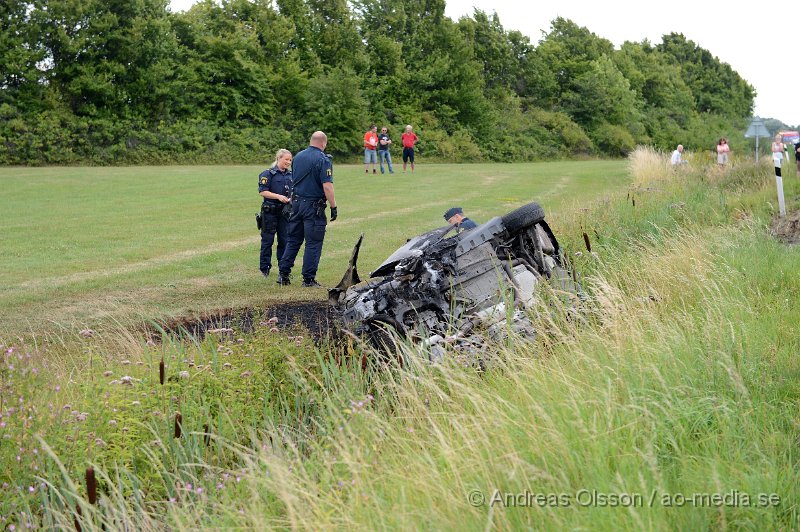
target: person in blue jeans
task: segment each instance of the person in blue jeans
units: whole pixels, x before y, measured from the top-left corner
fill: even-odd
[[[384,166],[384,159],[386,161],[388,168],[390,174],[394,173],[389,149],[392,142],[388,134],[388,127],[382,127],[381,132],[378,136],[378,147],[377,145],[379,163],[381,174],[385,173]]]

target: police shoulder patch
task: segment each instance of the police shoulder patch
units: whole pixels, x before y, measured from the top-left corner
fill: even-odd
[[[332,176],[332,170],[333,169],[329,168],[327,170],[327,176],[330,177]]]
[[[260,180],[260,184],[263,185],[267,185],[268,183],[268,179],[266,177],[262,177]]]

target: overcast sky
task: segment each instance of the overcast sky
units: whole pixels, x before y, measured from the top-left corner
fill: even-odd
[[[654,44],[661,42],[661,35],[672,32],[681,33],[728,64],[756,89],[755,114],[764,118],[776,118],[792,126],[800,126],[800,5],[798,0],[771,3],[700,0],[673,0],[669,2],[648,2],[640,0],[609,0],[605,2],[594,0],[539,1],[501,0],[446,0],[446,14],[454,20],[472,13],[475,6],[488,13],[497,12],[505,29],[519,30],[536,43],[549,28],[550,21],[559,16],[569,19],[619,46],[627,40],[638,42],[648,38]],[[188,9],[195,0],[171,0],[172,11]]]

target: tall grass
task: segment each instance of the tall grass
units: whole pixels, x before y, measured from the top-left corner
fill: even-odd
[[[271,474],[258,477],[261,491],[282,500],[288,525],[303,528],[339,527],[478,528],[490,525],[500,528],[662,528],[796,528],[798,484],[791,472],[796,466],[796,428],[787,420],[796,419],[797,394],[775,394],[782,386],[781,368],[766,369],[762,358],[776,339],[760,332],[761,319],[745,287],[739,285],[724,258],[734,251],[733,231],[723,231],[710,240],[708,234],[680,233],[667,238],[668,247],[647,246],[632,258],[630,253],[614,254],[603,260],[612,274],[586,279],[593,295],[583,326],[552,311],[553,297],[535,312],[542,335],[535,343],[519,339],[494,351],[492,369],[484,376],[456,364],[420,365],[380,381],[380,402],[355,415],[328,414],[344,427],[319,444],[311,459],[292,462],[265,455],[261,463]],[[727,506],[703,508],[668,508],[666,496],[696,494],[776,495],[781,504],[762,508]],[[518,508],[488,505],[494,492],[552,494],[550,507]],[[641,494],[642,506],[626,508],[581,507],[581,496],[594,490],[606,494]],[[790,346],[778,350],[776,363],[798,369],[792,361],[798,342],[795,334]],[[481,491],[488,504],[473,507],[467,499],[472,489]]]
[[[334,358],[287,333],[258,332],[252,336],[169,344],[159,348],[141,346],[141,386],[175,409],[174,393],[186,420],[196,418],[216,404],[209,446],[202,422],[186,423],[182,438],[174,438],[168,421],[142,419],[136,441],[142,460],[128,458],[122,445],[117,454],[74,457],[48,429],[38,429],[48,469],[38,477],[48,486],[35,496],[14,495],[15,510],[4,509],[4,518],[48,527],[117,528],[141,529],[219,527],[467,529],[795,529],[799,527],[797,478],[800,381],[798,307],[798,251],[768,239],[764,226],[772,191],[758,167],[741,166],[718,175],[691,165],[683,175],[654,172],[636,184],[632,196],[610,198],[552,219],[589,295],[577,313],[553,290],[545,289],[531,316],[539,333],[535,340],[513,336],[482,353],[485,371],[460,363],[456,353],[438,365],[425,362],[416,346],[400,343],[406,366],[380,365],[363,372],[357,345]],[[225,378],[224,363],[245,364],[256,354],[265,374],[285,376],[245,388],[238,378]],[[185,369],[194,385],[187,387],[179,380],[161,388],[158,382],[159,349],[165,351],[173,373]],[[87,465],[93,465],[103,486],[97,506],[88,505],[80,480]],[[103,361],[111,348],[96,337],[82,341]],[[85,362],[72,381],[88,388]],[[584,231],[591,235],[594,253],[581,252]],[[99,396],[109,388],[99,383],[93,393]],[[652,153],[634,156],[653,164]],[[196,371],[201,356],[208,372]],[[265,410],[254,418],[253,403]]]

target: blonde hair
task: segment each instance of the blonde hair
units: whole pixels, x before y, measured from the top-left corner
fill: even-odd
[[[291,155],[290,151],[286,149],[279,149],[275,155],[275,159],[272,164],[271,167],[276,167],[279,159],[281,159],[285,154]]]

